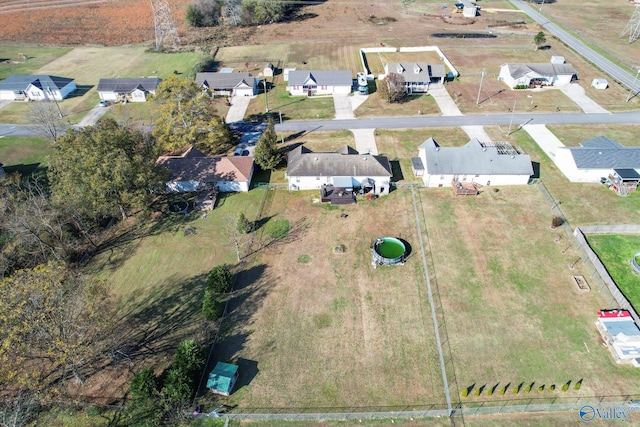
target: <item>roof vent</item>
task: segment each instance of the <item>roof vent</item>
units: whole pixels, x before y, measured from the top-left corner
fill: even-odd
[[[440,147],[436,147],[435,150],[438,151],[440,150]]]
[[[369,157],[365,156],[362,158],[366,161],[368,158]]]
[[[318,157],[314,157],[314,160],[317,161],[318,161]]]

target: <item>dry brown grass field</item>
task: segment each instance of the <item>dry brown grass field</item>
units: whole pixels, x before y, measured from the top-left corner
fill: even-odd
[[[251,257],[241,280],[245,285],[233,299],[229,316],[223,323],[222,334],[215,351],[216,360],[248,360],[256,363],[255,374],[248,386],[240,388],[227,402],[245,407],[287,407],[291,408],[324,407],[418,405],[430,402],[443,402],[443,392],[420,258],[409,192],[395,192],[387,197],[338,208],[314,203],[315,192],[270,191],[265,218],[289,219],[292,229],[286,242],[276,243]],[[398,236],[412,243],[413,251],[404,266],[374,268],[371,264],[370,245],[380,236]],[[336,253],[335,248],[344,244],[345,253]]]

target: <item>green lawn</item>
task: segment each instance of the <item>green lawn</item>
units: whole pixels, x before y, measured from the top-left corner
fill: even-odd
[[[11,75],[32,74],[36,73],[42,67],[60,57],[70,52],[74,48],[68,47],[53,47],[31,46],[22,46],[0,45],[0,61],[0,81]],[[59,75],[67,77],[63,74],[62,69]],[[22,54],[27,55],[26,62]]]
[[[4,137],[0,139],[0,162],[7,173],[18,172],[22,174],[29,174],[46,165],[47,157],[50,153],[51,149],[46,139],[42,138],[12,137]]]
[[[262,90],[264,88],[260,84],[260,92],[257,97],[252,100],[245,114],[245,119],[262,118],[266,111],[266,104],[268,103],[270,112],[274,115],[274,120],[279,122],[279,113],[282,113],[282,120],[331,119],[335,117],[334,101],[332,97],[314,97],[310,98],[303,96],[291,96],[286,90],[286,83],[281,83],[269,89],[266,98]]]
[[[634,272],[631,265],[631,260],[636,253],[640,252],[640,235],[627,235],[591,234],[586,236],[591,247],[598,256],[621,291],[633,306],[636,310],[640,312],[640,275]]]

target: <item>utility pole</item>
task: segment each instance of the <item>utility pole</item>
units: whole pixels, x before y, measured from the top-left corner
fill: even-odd
[[[632,84],[632,89],[631,87],[626,101],[626,102],[630,102],[629,101],[632,97],[632,92],[634,92],[634,97],[636,93],[637,95],[636,87],[635,87],[638,76],[638,75],[640,72],[640,68],[638,68]]]
[[[58,110],[60,119],[61,118],[63,118],[63,114],[56,99],[51,90],[49,87],[46,87],[45,93],[48,99],[51,100],[51,98],[54,102]]]
[[[269,111],[268,102],[267,88],[267,84],[266,77],[263,81],[264,87],[265,99],[266,109],[266,113],[270,112]]]
[[[508,130],[507,135],[510,135],[511,133],[511,129],[513,121],[515,110],[517,102],[517,98],[515,101],[514,99],[514,104],[512,109],[512,113]]]
[[[481,91],[483,80],[485,73],[485,68],[483,68],[481,76],[481,80],[479,88],[477,97],[477,101],[476,104],[479,105]]]

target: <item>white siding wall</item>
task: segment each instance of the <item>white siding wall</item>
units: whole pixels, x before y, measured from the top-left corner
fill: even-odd
[[[222,181],[214,183],[221,192],[247,192],[249,189],[249,183],[245,182],[235,182]]]
[[[350,94],[351,92],[352,86],[321,86],[319,85],[315,91],[314,95],[322,95],[345,94]],[[287,89],[292,96],[307,96],[308,92],[307,90],[303,90],[303,86],[288,86]]]
[[[292,177],[288,176],[287,178],[289,183],[289,190],[316,190],[321,188],[322,184],[332,184],[332,177],[323,176],[319,177]],[[351,179],[361,183],[366,179],[371,179],[380,185],[388,187],[389,185],[390,177],[378,176],[356,176]]]
[[[425,174],[423,177],[423,181],[426,187],[434,188],[439,187],[450,187],[455,176],[461,182],[469,182],[476,183],[483,186],[512,185],[524,185],[528,184],[530,176],[526,175],[470,175],[435,175]]]
[[[130,101],[135,102],[146,102],[146,95],[144,91],[137,89],[131,93]]]
[[[112,101],[118,100],[117,99],[117,94],[114,92],[108,92],[104,91],[106,92],[98,92],[101,100]]]
[[[0,100],[15,100],[16,98],[16,94],[12,91],[8,91],[4,90],[6,91],[0,91]]]

